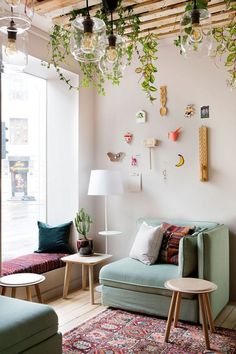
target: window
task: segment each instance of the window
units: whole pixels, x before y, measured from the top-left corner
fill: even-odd
[[[24,254],[33,252],[37,247],[38,237],[37,220],[46,220],[46,80],[27,74],[2,74],[2,110],[1,114],[2,120],[2,232],[2,249],[3,259],[9,259]]]

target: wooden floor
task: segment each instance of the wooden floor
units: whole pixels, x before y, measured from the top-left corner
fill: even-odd
[[[64,333],[76,327],[90,318],[95,316],[107,308],[101,305],[100,298],[100,294],[95,291],[95,304],[93,305],[90,304],[89,291],[78,290],[69,294],[66,300],[61,298],[53,300],[48,303],[54,308],[58,315],[59,319],[59,328],[62,333]],[[216,326],[221,327],[232,329],[236,329],[236,302],[227,305],[217,318],[215,322]]]

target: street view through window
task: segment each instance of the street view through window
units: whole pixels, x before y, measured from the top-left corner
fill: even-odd
[[[1,114],[2,134],[2,152],[1,156],[2,166],[2,249],[3,260],[10,259],[24,254],[31,253],[38,248],[38,239],[37,220],[45,221],[46,215],[46,80],[27,74],[2,74],[1,87],[2,110]]]

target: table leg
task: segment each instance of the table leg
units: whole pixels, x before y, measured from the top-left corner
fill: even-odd
[[[30,286],[26,286],[26,290],[27,298],[28,301],[32,301],[31,289]]]
[[[5,295],[7,287],[3,286],[5,287],[2,287],[2,291],[1,295]]]
[[[174,319],[174,327],[177,327],[177,324],[179,316],[180,307],[181,297],[181,293],[179,292],[177,292],[176,305],[175,304]]]
[[[15,298],[16,294],[16,289],[14,286],[11,291],[11,297]]]
[[[89,265],[89,282],[90,296],[90,300],[91,304],[94,304],[94,284],[93,269],[93,265]]]
[[[208,350],[210,350],[210,344],[208,332],[208,327],[206,315],[205,310],[205,306],[203,294],[198,294],[199,301],[200,305],[201,314],[202,318],[202,323],[205,340],[206,348]]]
[[[212,333],[215,332],[215,328],[214,323],[212,316],[211,308],[209,300],[209,294],[207,293],[205,294],[203,294],[203,298],[205,305],[206,310],[209,324],[210,329]]]
[[[172,295],[171,303],[170,306],[168,316],[166,327],[164,341],[167,342],[168,342],[169,335],[172,321],[175,308],[176,300],[177,296],[177,292],[174,291]]]
[[[72,263],[67,262],[66,265],[64,281],[63,294],[63,298],[65,299],[67,297],[69,285],[71,274],[72,267]]]
[[[39,289],[39,284],[35,284],[35,290],[38,298],[38,302],[40,303],[44,303],[43,302],[41,295],[40,288]]]
[[[87,286],[87,266],[84,264],[82,264],[82,289],[85,290]]]

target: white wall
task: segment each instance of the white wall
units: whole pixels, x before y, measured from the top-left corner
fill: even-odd
[[[134,71],[135,66],[127,69],[124,80],[118,88],[108,84],[106,88],[106,97],[96,97],[96,121],[95,130],[96,162],[94,167],[101,168],[121,169],[125,184],[127,184],[129,173],[136,170],[130,164],[131,154],[140,154],[138,170],[142,172],[142,191],[138,193],[131,193],[127,191],[123,196],[113,196],[109,198],[109,207],[110,229],[117,229],[123,232],[122,236],[109,238],[109,250],[116,259],[127,255],[134,239],[135,231],[135,222],[138,217],[143,216],[178,218],[189,220],[204,220],[221,222],[229,226],[231,231],[230,244],[231,298],[236,300],[236,281],[233,277],[233,273],[236,267],[236,261],[234,255],[236,251],[236,187],[235,183],[236,169],[236,160],[234,156],[236,149],[235,133],[236,129],[236,115],[235,92],[231,92],[226,86],[225,82],[227,75],[223,66],[219,69],[207,57],[200,60],[187,60],[180,56],[177,49],[172,45],[163,42],[159,48],[158,61],[157,85],[167,85],[168,97],[167,106],[169,110],[168,116],[162,118],[159,113],[160,105],[159,98],[151,105],[138,85],[139,77]],[[198,127],[206,124],[209,128],[209,181],[204,183],[199,181]],[[159,145],[153,152],[153,169],[149,171],[148,160],[148,150],[143,145],[143,139],[153,136],[159,140]],[[94,197],[97,206],[96,213],[98,221],[96,225],[97,231],[102,230],[104,226],[102,200],[98,197]],[[122,162],[110,162],[106,155],[108,151],[115,152],[124,152],[126,155]],[[148,118],[146,124],[136,124],[135,119],[135,113],[141,109],[147,111]],[[179,127],[183,128],[179,141],[175,142],[168,140],[168,131],[174,130]],[[186,104],[195,104],[196,110],[195,116],[188,119],[183,117]],[[200,119],[200,107],[204,105],[210,105],[210,119]],[[133,141],[129,146],[122,137],[128,130],[135,135]],[[178,160],[178,154],[183,154],[186,162],[181,168],[174,167]],[[98,235],[100,251],[104,250],[104,240]],[[167,178],[165,183],[162,170],[166,170]]]

